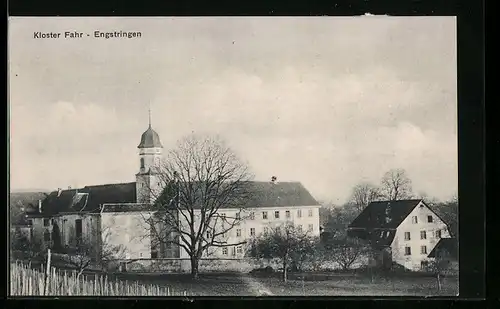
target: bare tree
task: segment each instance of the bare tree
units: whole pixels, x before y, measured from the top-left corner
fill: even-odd
[[[154,201],[154,214],[143,219],[150,233],[153,248],[160,248],[174,245],[183,249],[190,256],[192,277],[196,279],[198,275],[199,260],[208,252],[210,247],[224,247],[240,245],[245,242],[231,242],[227,236],[229,231],[237,226],[251,214],[244,208],[252,197],[251,178],[248,168],[222,140],[212,137],[191,135],[178,142],[177,147],[168,153],[165,160],[155,167],[158,189],[151,188],[150,192]]]
[[[392,201],[399,200],[408,199],[412,197],[412,183],[405,170],[403,169],[392,169],[384,174],[381,183],[381,192],[383,197],[388,200]]]
[[[287,282],[287,272],[291,264],[304,262],[308,256],[312,255],[317,244],[317,239],[300,230],[292,224],[287,224],[282,226],[271,228],[269,232],[251,240],[247,251],[247,255],[254,258],[261,258],[271,259],[275,258],[279,260],[283,268],[283,281]]]
[[[105,227],[101,232],[95,231],[93,236],[97,236],[82,239],[78,239],[76,245],[65,250],[68,255],[62,260],[77,270],[77,278],[79,278],[84,271],[93,265],[106,269],[110,261],[124,258],[125,254],[125,247],[122,245],[116,245],[111,242],[109,238],[111,234],[111,227]]]
[[[363,257],[369,252],[369,247],[364,242],[360,240],[355,238],[341,237],[336,237],[321,244],[321,247],[325,254],[330,260],[335,262],[344,270],[351,269],[356,262],[360,262]]]
[[[428,261],[425,269],[434,275],[436,279],[437,283],[438,291],[441,291],[442,287],[442,283],[441,279],[450,266],[450,262],[448,254],[445,250],[436,250],[435,257]]]
[[[356,209],[359,213],[365,209],[370,203],[379,199],[383,196],[382,195],[379,188],[372,184],[364,182],[357,185],[353,188],[350,199],[351,203]]]
[[[449,231],[452,237],[459,238],[458,205],[458,198],[456,194],[449,200],[444,202],[440,202],[433,205],[433,210],[435,210],[442,220],[446,223],[449,228]]]
[[[347,237],[347,230],[348,226],[359,214],[355,208],[352,203],[348,203],[342,207],[333,208],[330,213],[324,225],[324,231],[335,237]]]

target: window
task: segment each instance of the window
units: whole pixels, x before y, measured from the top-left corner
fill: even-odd
[[[32,226],[33,225],[33,221],[31,220],[32,219],[28,220],[28,225]]]
[[[255,236],[255,228],[250,228],[250,234],[251,236]]]
[[[426,231],[421,231],[420,234],[420,238],[422,239],[426,239]]]
[[[314,228],[313,224],[309,224],[308,227],[308,231],[311,232],[312,232]]]
[[[140,158],[140,168],[143,169],[145,168],[145,163],[144,158]]]
[[[266,212],[262,212],[262,218],[264,219],[268,219],[268,213]]]
[[[421,261],[421,268],[424,269],[428,267],[429,263],[428,261]]]
[[[236,231],[236,235],[237,237],[241,237],[241,229],[237,229]]]
[[[240,245],[241,246],[237,246],[237,253],[240,254],[242,253],[242,246]]]
[[[311,217],[313,216],[313,209],[309,209],[308,212],[308,216]]]
[[[225,220],[226,218],[226,214],[225,213],[221,213],[220,216],[222,220]]]
[[[424,246],[421,246],[421,254],[427,254],[427,248],[424,244]]]
[[[417,216],[413,216],[412,218],[412,222],[413,224],[417,224],[418,222],[418,217]]]
[[[302,217],[302,213],[300,209],[298,210],[297,211],[297,217],[300,217],[298,218]]]
[[[265,235],[266,234],[268,233],[268,227],[264,227],[263,231]]]
[[[274,217],[277,219],[279,219],[280,216],[279,211],[275,211],[274,213]]]
[[[405,255],[411,255],[411,247],[405,247]]]
[[[52,219],[51,222],[52,225],[55,225],[56,224],[56,220],[54,219]]]
[[[435,230],[435,237],[437,238],[441,238],[441,230],[437,230],[436,232]]]
[[[50,242],[51,238],[50,232],[47,230],[44,232],[44,241],[46,242]]]
[[[81,239],[82,237],[82,220],[80,219],[76,219],[75,222],[75,227],[76,237],[77,239]]]
[[[286,218],[290,218],[290,211],[286,211]]]
[[[140,257],[144,256],[143,255],[143,253],[140,253]]]
[[[236,213],[236,220],[240,220],[241,218],[240,212]]]
[[[157,259],[158,257],[158,252],[156,250],[152,250],[151,253],[151,258],[153,259]],[[142,252],[141,255],[142,257]]]
[[[250,216],[250,220],[254,220],[255,218],[255,213],[253,212],[251,212],[249,218]]]
[[[407,240],[411,240],[410,233],[411,232],[405,232],[404,235],[404,239]]]
[[[236,254],[236,247],[232,247],[232,255],[235,256]]]
[[[211,239],[212,235],[211,236],[211,231],[207,231],[207,239]]]
[[[433,222],[433,218],[432,215],[428,215],[427,217],[427,221],[428,223],[432,223]]]
[[[223,247],[222,250],[222,254],[224,255],[228,255],[228,248],[227,247]]]
[[[297,228],[299,232],[302,232],[302,225],[298,225]]]
[[[45,226],[49,226],[50,224],[50,220],[48,219],[43,219],[43,225]]]

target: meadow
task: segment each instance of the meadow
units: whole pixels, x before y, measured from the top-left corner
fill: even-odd
[[[438,290],[436,278],[426,276],[409,276],[401,275],[390,277],[372,277],[358,274],[340,273],[290,273],[287,282],[282,282],[280,273],[261,275],[254,275],[246,273],[201,273],[198,280],[192,280],[189,274],[131,273],[112,273],[108,274],[84,273],[78,279],[75,271],[51,268],[47,283],[47,288],[45,292],[45,271],[44,266],[34,266],[20,262],[11,264],[10,273],[10,291],[12,296],[158,296],[315,296],[455,296],[458,292],[458,277],[448,277],[442,278],[442,289]]]
[[[178,290],[187,290],[191,296],[262,296],[266,295],[275,296],[427,296],[456,296],[458,292],[458,277],[442,278],[442,290],[438,290],[436,279],[432,277],[398,276],[389,278],[379,277],[373,278],[363,275],[341,274],[320,274],[314,275],[290,274],[288,282],[282,282],[279,272],[272,276],[255,276],[244,273],[204,273],[199,275],[199,279],[194,281],[186,274],[117,274],[116,278],[120,280],[132,280],[145,283],[170,286]]]

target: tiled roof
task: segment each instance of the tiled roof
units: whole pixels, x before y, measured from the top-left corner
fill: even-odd
[[[352,223],[347,228],[360,228],[364,229],[381,228],[394,229],[398,227],[401,223],[422,200],[420,199],[414,199],[410,200],[386,201],[379,201],[370,203]]]
[[[100,205],[107,203],[136,203],[136,185],[134,181],[130,183],[110,184],[105,185],[87,186],[83,188],[66,190],[62,190],[59,195],[57,191],[51,192],[42,203],[42,214],[49,216],[63,212],[68,212],[85,211],[96,212],[100,210]]]
[[[248,200],[246,207],[275,207],[298,206],[313,206],[320,205],[300,182],[279,182],[275,183],[267,182],[251,182],[250,192],[254,193],[254,197]]]
[[[241,185],[247,196],[248,197],[243,199],[243,204],[238,205],[245,208],[272,207],[303,206],[315,206],[319,204],[300,182],[279,182],[275,183],[267,182],[250,181],[245,183],[249,186]],[[169,187],[159,199],[164,205],[169,202],[175,194],[175,190]],[[234,203],[224,205],[224,208],[230,208],[235,207]]]
[[[135,181],[131,183],[114,184],[91,186],[87,186],[83,188],[66,190],[62,190],[59,195],[57,191],[50,193],[42,203],[42,215],[51,216],[63,212],[76,212],[80,211],[99,212],[101,204],[117,204],[115,205],[107,205],[103,211],[107,212],[124,211],[136,211],[149,209],[147,205],[136,204],[136,188]],[[245,190],[249,193],[249,197],[242,206],[250,208],[261,207],[311,206],[315,206],[319,204],[304,187],[300,182],[281,182],[277,183],[265,182],[247,182],[248,186]],[[173,190],[166,191],[161,200],[166,201],[170,200]],[[234,207],[234,205],[227,205],[226,207]]]
[[[395,229],[379,229],[375,230],[348,230],[348,237],[354,237],[362,239],[368,241],[373,247],[378,248],[382,248],[387,247],[391,245],[396,233]]]
[[[437,253],[439,252],[446,251],[449,256],[453,258],[458,260],[458,242],[457,238],[441,238],[434,248],[433,249],[429,254],[428,257],[436,257]]]

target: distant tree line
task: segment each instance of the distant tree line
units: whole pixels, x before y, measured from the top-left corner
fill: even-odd
[[[426,193],[414,194],[412,186],[412,181],[405,170],[400,168],[387,171],[382,177],[379,186],[369,182],[362,182],[354,186],[348,200],[345,204],[339,206],[325,203],[320,210],[320,219],[323,227],[323,231],[332,234],[339,236],[346,236],[347,226],[372,202],[386,200],[392,201],[416,198],[420,198],[448,225],[451,235],[458,238],[458,198],[457,194],[448,200],[443,201],[429,197]]]

